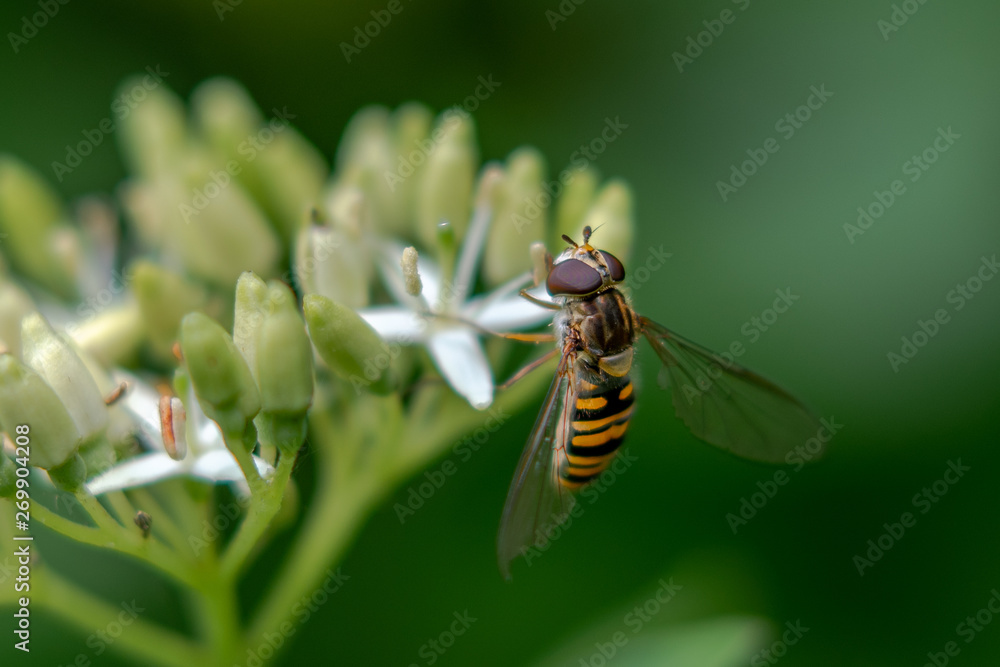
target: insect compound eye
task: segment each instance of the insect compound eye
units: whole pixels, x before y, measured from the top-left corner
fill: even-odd
[[[606,263],[610,273],[611,279],[617,282],[625,279],[625,270],[621,262],[613,255],[603,250],[599,250]]]
[[[552,295],[564,294],[569,295],[586,295],[596,291],[603,285],[603,279],[598,270],[578,259],[567,259],[553,266],[549,274],[546,285],[548,292]]]

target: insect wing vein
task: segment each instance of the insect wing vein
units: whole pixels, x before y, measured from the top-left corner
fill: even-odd
[[[644,334],[664,366],[676,413],[697,437],[736,455],[765,462],[784,463],[788,454],[818,434],[821,425],[805,406],[774,383],[680,336],[642,316],[640,322]]]
[[[509,562],[532,546],[544,546],[547,534],[568,517],[574,502],[573,494],[557,483],[558,467],[566,456],[565,444],[570,427],[569,410],[574,401],[572,364],[568,363],[568,358],[564,355],[521,457],[507,496],[498,536],[498,560],[501,571],[506,578],[510,578]]]

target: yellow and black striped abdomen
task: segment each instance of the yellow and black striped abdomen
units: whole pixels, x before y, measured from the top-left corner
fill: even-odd
[[[626,375],[617,379],[615,386],[599,386],[581,379],[577,387],[575,405],[566,407],[571,411],[571,420],[566,447],[566,459],[560,467],[559,480],[564,487],[574,491],[580,488],[598,476],[610,465],[624,438],[633,409],[634,396],[632,383]]]

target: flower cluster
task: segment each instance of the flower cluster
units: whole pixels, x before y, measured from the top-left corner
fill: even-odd
[[[51,485],[80,504],[90,518],[82,523],[35,502],[34,519],[75,540],[121,551],[147,561],[202,600],[208,614],[222,615],[207,646],[172,635],[167,646],[121,638],[129,650],[159,664],[234,660],[250,638],[281,625],[293,603],[342,554],[357,524],[391,489],[485,419],[480,411],[497,402],[514,410],[538,394],[544,376],[497,394],[493,369],[504,360],[509,344],[482,345],[489,332],[524,330],[547,324],[552,314],[518,295],[533,286],[531,246],[602,225],[602,245],[624,257],[632,234],[630,194],[619,181],[600,187],[593,169],[570,170],[548,183],[542,158],[533,149],[518,149],[503,163],[480,164],[472,118],[459,108],[434,117],[423,105],[363,109],[349,122],[332,167],[293,126],[296,114],[284,107],[264,114],[237,83],[218,78],[196,88],[189,109],[164,86],[156,87],[114,131],[130,175],[113,197],[87,197],[68,208],[43,177],[12,156],[0,156],[0,432],[30,427],[32,484]],[[315,458],[316,490],[296,547],[246,629],[240,624],[234,588],[254,553],[297,503],[292,467],[305,447]],[[226,542],[205,550],[203,536],[185,534],[186,515],[210,513],[215,483],[228,484],[250,507]],[[8,438],[0,456],[0,496],[14,496],[13,449]],[[51,600],[53,611],[85,624],[87,618]],[[53,590],[73,587],[50,571]]]

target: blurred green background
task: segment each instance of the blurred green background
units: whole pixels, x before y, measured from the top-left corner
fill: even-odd
[[[51,165],[110,113],[111,97],[122,78],[157,64],[181,96],[210,75],[229,75],[244,83],[263,109],[287,107],[297,125],[329,158],[350,115],[364,104],[420,100],[438,109],[462,102],[486,76],[501,84],[474,112],[484,159],[501,159],[522,143],[539,147],[555,175],[614,118],[628,126],[592,163],[606,176],[622,177],[633,185],[639,229],[631,266],[639,267],[660,247],[673,255],[634,293],[637,310],[712,348],[746,345],[740,361],[789,387],[823,416],[843,425],[822,464],[788,472],[789,480],[735,535],[726,518],[773,476],[773,469],[729,457],[698,443],[673,416],[648,349],[641,353],[643,391],[628,443],[638,460],[531,566],[516,561],[511,584],[497,574],[493,542],[507,486],[535,414],[518,414],[467,461],[450,453],[459,471],[401,526],[391,504],[407,500],[405,485],[365,526],[341,567],[350,580],[298,630],[278,664],[411,665],[551,664],[603,664],[598,646],[623,629],[630,639],[610,663],[662,664],[663,657],[642,662],[642,643],[667,642],[678,664],[768,664],[758,650],[779,639],[786,621],[810,628],[779,660],[786,665],[923,665],[950,640],[960,647],[955,665],[995,665],[1000,659],[1000,618],[969,638],[957,626],[984,607],[1000,581],[998,498],[1000,280],[990,280],[959,311],[947,296],[1000,250],[998,87],[1000,5],[990,2],[672,2],[410,2],[348,63],[339,47],[388,3],[243,2],[218,16],[220,2],[184,0],[150,5],[128,2],[68,3],[25,45],[0,48],[0,150],[14,153],[51,176]],[[169,619],[177,596],[131,564],[84,547],[62,545],[52,560],[113,600],[135,598]],[[125,171],[111,139],[57,186],[66,197],[113,190]],[[35,625],[36,651],[9,664],[68,664],[86,649],[85,636],[45,617]],[[952,317],[914,358],[894,372],[887,358],[941,307]],[[917,522],[861,577],[853,560],[908,510]],[[670,578],[684,588],[635,636],[624,618]],[[724,202],[717,185],[772,136],[780,148]],[[853,244],[844,229],[898,178],[906,190]],[[924,513],[912,500],[958,460],[971,469]],[[933,146],[940,128],[960,135],[915,182],[904,164]],[[807,102],[811,85],[833,93],[791,136],[775,124]],[[477,620],[442,656],[423,648],[465,610]],[[752,324],[786,287],[800,299],[751,343]],[[253,602],[281,552],[280,538],[254,569],[244,594]],[[0,11],[3,33],[19,32],[23,17],[40,10],[35,2],[6,2]],[[706,47],[679,71],[674,56],[700,35]],[[298,472],[308,502],[309,462]],[[117,665],[113,650],[93,662]],[[712,23],[728,8],[731,24]],[[895,12],[899,30],[885,30]]]

